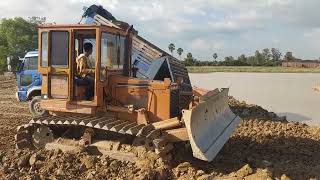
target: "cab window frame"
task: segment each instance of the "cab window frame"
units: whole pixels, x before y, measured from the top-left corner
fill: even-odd
[[[38,56],[32,56],[34,57],[29,57],[25,58],[25,61],[24,61],[22,70],[24,71],[27,70],[38,70]],[[31,61],[36,61],[33,63],[31,63]]]
[[[108,36],[113,36],[112,39],[114,39],[115,45],[115,49],[113,53],[115,53],[115,59],[111,59],[111,68],[108,69],[111,70],[124,70],[125,60],[126,49],[125,49],[127,41],[125,36],[119,34],[103,31],[101,32],[100,33],[100,50],[99,48],[100,54],[100,73],[99,71],[100,77],[100,81],[102,81],[102,82],[106,80],[106,75],[103,75],[103,73],[106,69],[107,66],[108,68],[108,62],[104,60],[104,55],[108,56],[106,52],[104,54],[103,48],[105,48],[103,40],[106,39],[107,39],[107,43],[109,41],[108,38]],[[108,50],[108,45],[107,48]]]
[[[41,49],[40,53],[41,52],[39,56],[40,58],[40,67],[45,68],[47,68],[49,65],[49,31],[42,31],[41,34],[41,44],[40,51]],[[46,34],[46,46],[47,47],[43,48],[44,42],[44,34]],[[44,51],[45,49],[46,53],[44,57]],[[47,61],[43,61],[45,56],[45,60]],[[43,63],[45,62],[45,64]]]
[[[67,69],[68,69],[70,64],[69,63],[69,55],[70,45],[69,47],[70,41],[70,31],[66,30],[50,30],[49,32],[49,36],[50,42],[48,43],[49,45],[48,47],[49,51],[48,58],[50,55],[50,60],[48,64],[50,64],[48,65],[54,68]],[[52,34],[56,32],[62,32],[67,33],[67,41],[66,46],[67,44],[66,55],[66,65],[53,65],[53,59],[53,55],[52,51],[53,51],[52,41],[53,37],[52,39]],[[59,43],[62,44],[64,43]]]

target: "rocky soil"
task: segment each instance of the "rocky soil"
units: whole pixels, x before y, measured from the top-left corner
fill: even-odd
[[[16,129],[19,125],[26,123],[30,121],[31,117],[28,111],[28,104],[26,103],[18,102],[15,96],[16,89],[17,89],[15,81],[16,80],[12,77],[0,76],[0,150],[14,149],[14,142],[13,142]]]
[[[13,78],[1,76],[0,81],[0,179],[249,179],[279,179],[283,180],[294,179],[320,179],[320,127],[310,127],[304,124],[287,122],[285,117],[280,117],[255,105],[249,105],[244,102],[239,102],[230,97],[230,105],[233,111],[243,118],[242,122],[213,162],[208,163],[197,160],[192,157],[190,146],[185,144],[177,144],[170,161],[161,158],[152,153],[141,149],[144,158],[136,162],[124,162],[112,159],[106,156],[91,156],[84,150],[73,153],[63,153],[57,150],[53,151],[28,151],[14,150],[14,138],[16,127],[29,121],[31,117],[28,112],[28,104],[15,101],[16,86]]]

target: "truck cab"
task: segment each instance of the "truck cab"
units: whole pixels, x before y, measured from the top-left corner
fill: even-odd
[[[41,74],[38,73],[38,51],[31,51],[26,54],[24,58],[20,59],[21,61],[20,65],[16,74],[17,80],[17,86],[18,88],[16,93],[16,97],[18,101],[28,101],[37,96],[41,96],[41,88],[42,78]]]

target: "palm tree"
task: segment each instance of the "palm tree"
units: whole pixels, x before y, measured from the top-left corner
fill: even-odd
[[[184,50],[182,48],[178,48],[177,51],[178,55],[179,55],[181,61],[181,56]]]
[[[213,57],[215,61],[218,57],[217,53],[214,53],[213,56]]]
[[[193,57],[192,53],[188,53],[187,56],[187,58],[185,58],[185,62],[187,66],[191,66],[194,65],[195,61],[195,59]]]
[[[172,56],[173,54],[174,49],[175,51],[175,45],[172,43],[170,43],[168,47],[170,52],[171,52]]]

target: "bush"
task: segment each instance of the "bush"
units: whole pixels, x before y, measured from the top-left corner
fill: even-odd
[[[6,70],[7,69],[6,60],[2,59],[0,59],[0,74],[3,74]]]

